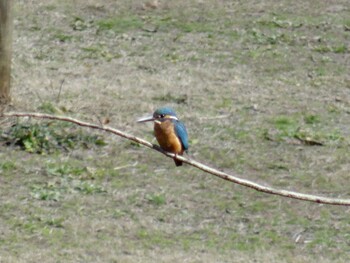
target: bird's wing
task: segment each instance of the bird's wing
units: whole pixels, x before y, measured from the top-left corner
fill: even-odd
[[[185,126],[182,122],[178,121],[175,121],[175,125],[174,126],[176,135],[177,135],[180,140],[185,151],[187,151],[189,147],[188,140],[188,136],[187,131]]]

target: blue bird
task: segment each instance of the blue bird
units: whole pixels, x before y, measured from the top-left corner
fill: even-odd
[[[180,121],[178,119],[175,112],[172,108],[167,107],[163,107],[158,109],[154,112],[152,116],[145,117],[138,120],[137,122],[141,122],[154,121],[154,134],[161,148],[166,151],[173,153],[177,155],[183,155],[183,152],[188,150],[189,146],[188,141],[188,136],[186,128],[184,124]],[[176,166],[182,166],[182,161],[174,159]]]

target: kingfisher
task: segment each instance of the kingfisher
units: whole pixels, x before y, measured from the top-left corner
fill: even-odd
[[[172,108],[168,107],[163,107],[157,109],[152,116],[145,117],[136,121],[140,123],[143,122],[154,121],[154,134],[159,144],[162,149],[168,152],[174,153],[176,155],[183,155],[184,151],[187,151],[189,147],[188,140],[188,136],[187,131],[185,126],[177,117],[176,113]],[[174,159],[176,166],[182,166],[182,161]]]

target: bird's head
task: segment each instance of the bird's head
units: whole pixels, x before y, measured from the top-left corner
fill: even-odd
[[[150,116],[149,116],[138,119],[137,122],[146,122],[151,121],[160,122],[170,119],[178,120],[178,119],[175,112],[172,108],[168,107],[163,107],[158,109],[152,114],[154,115]]]

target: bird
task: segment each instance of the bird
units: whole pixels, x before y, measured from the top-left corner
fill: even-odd
[[[185,125],[178,118],[175,112],[172,108],[168,107],[161,107],[156,110],[153,115],[138,119],[137,122],[140,123],[151,121],[155,122],[154,123],[154,134],[159,144],[162,149],[168,152],[174,153],[176,155],[182,155],[185,151],[187,152],[189,147],[188,138],[188,134]],[[174,159],[176,166],[181,166],[183,162],[179,160]]]

